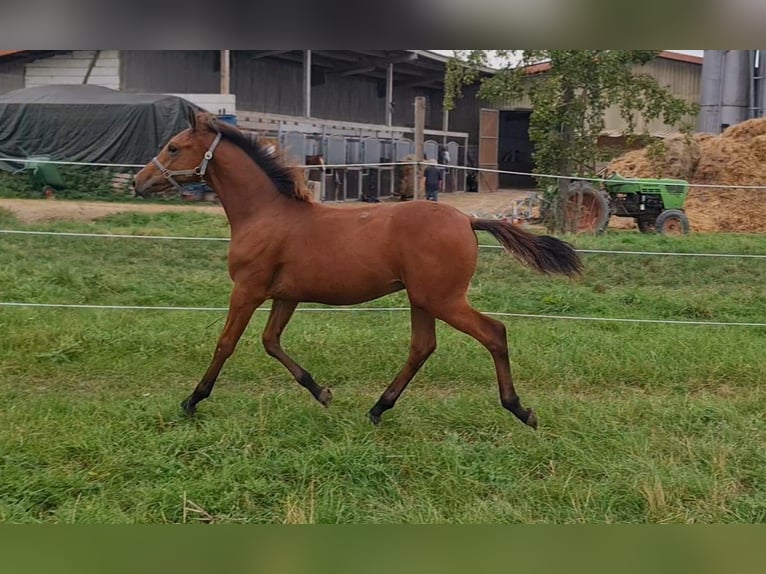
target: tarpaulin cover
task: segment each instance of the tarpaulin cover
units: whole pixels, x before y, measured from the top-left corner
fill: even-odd
[[[16,90],[0,96],[0,157],[24,158],[35,155],[48,155],[52,160],[113,163],[142,164],[149,162],[173,135],[188,127],[188,110],[199,111],[198,107],[183,98],[168,95],[127,93],[90,85],[51,85]]]

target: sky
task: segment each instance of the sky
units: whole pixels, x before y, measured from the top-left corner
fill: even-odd
[[[680,53],[690,55],[702,57],[704,54],[704,50],[668,50],[668,51]]]

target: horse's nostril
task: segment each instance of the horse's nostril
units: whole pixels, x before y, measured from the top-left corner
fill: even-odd
[[[135,197],[143,197],[144,193],[144,191],[141,185],[140,185],[136,176],[134,176],[132,180],[132,185]]]

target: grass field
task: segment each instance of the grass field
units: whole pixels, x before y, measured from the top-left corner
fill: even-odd
[[[178,407],[207,366],[224,314],[218,312],[79,310],[0,308],[0,520],[7,522],[112,523],[147,522],[347,523],[352,522],[503,523],[642,522],[766,522],[766,328],[610,323],[507,318],[517,390],[540,417],[540,431],[532,432],[500,407],[491,359],[478,342],[439,324],[439,348],[379,427],[371,427],[365,414],[406,358],[409,336],[406,312],[297,312],[283,339],[286,350],[335,393],[331,409],[322,409],[259,344],[267,313],[258,312],[212,394],[192,420],[182,416]],[[470,296],[480,310],[539,314],[704,321],[766,322],[765,260],[585,255],[586,273],[578,280],[545,277],[523,268],[499,250],[483,249]],[[3,235],[0,239],[0,301],[224,307],[228,296],[225,243],[98,239]],[[0,211],[0,228],[180,235],[227,236],[225,219],[202,214],[116,215],[97,221],[25,227]],[[766,254],[766,236],[698,235],[672,239],[624,232],[574,240],[579,248]],[[406,299],[399,293],[366,306],[404,306]]]

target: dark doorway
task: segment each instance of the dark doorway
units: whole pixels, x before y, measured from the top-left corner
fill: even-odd
[[[534,171],[534,166],[532,156],[534,148],[529,136],[530,111],[501,111],[499,124],[498,161],[499,170],[529,173]],[[533,188],[535,185],[533,177],[500,173],[500,188]]]

